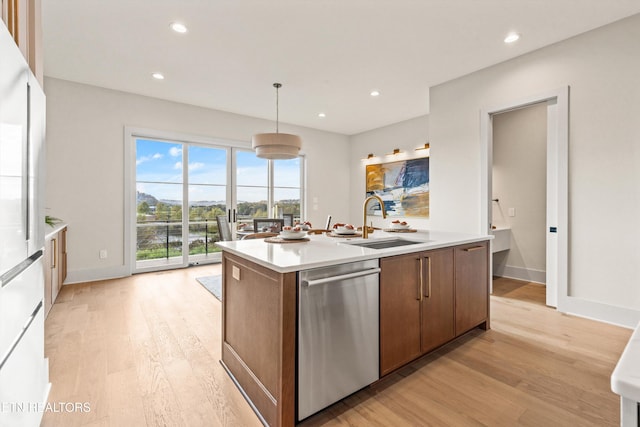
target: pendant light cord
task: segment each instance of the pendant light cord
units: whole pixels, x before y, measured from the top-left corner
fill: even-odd
[[[279,89],[282,85],[279,83],[274,83],[273,85],[276,89],[276,133],[279,133]]]

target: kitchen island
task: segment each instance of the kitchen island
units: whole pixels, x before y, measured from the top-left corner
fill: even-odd
[[[620,396],[620,423],[621,427],[635,427],[639,425],[640,421],[640,323],[635,329],[626,346],[611,376],[611,390]]]
[[[374,299],[368,306],[325,315],[323,322],[332,322],[336,316],[349,316],[349,311],[375,313],[375,334],[374,350],[375,378],[364,383],[359,389],[476,327],[489,328],[489,236],[481,236],[442,232],[388,233],[377,231],[368,240],[330,237],[323,235],[309,236],[309,241],[294,243],[268,243],[262,240],[219,242],[223,254],[222,363],[263,422],[272,426],[291,426],[308,415],[301,407],[304,389],[302,360],[297,360],[306,342],[306,327],[299,316],[302,304],[298,297],[314,282],[326,282],[326,278],[307,280],[307,275],[322,269],[367,263],[380,266],[366,270],[376,274]],[[354,345],[360,342],[363,332],[358,329],[353,336]],[[313,307],[315,319],[323,318],[319,305]],[[377,243],[379,248],[355,246],[367,242]],[[353,277],[362,273],[347,273],[340,277]],[[335,401],[328,400],[313,412]],[[402,246],[392,246],[390,240],[396,240]],[[326,342],[318,350],[327,351]],[[322,395],[316,392],[313,400]],[[342,344],[334,350],[341,351]],[[344,345],[351,345],[343,339]]]

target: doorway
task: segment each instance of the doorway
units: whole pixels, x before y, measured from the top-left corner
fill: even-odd
[[[493,277],[514,279],[540,288],[543,304],[545,303],[546,265],[546,200],[547,126],[547,103],[544,102],[517,109],[493,114],[493,153],[491,221],[495,240],[492,250],[493,256]],[[493,280],[494,293],[498,282]]]
[[[481,231],[491,234],[494,204],[492,200],[493,176],[493,145],[494,141],[493,126],[494,117],[498,114],[516,110],[542,103],[546,106],[546,146],[546,215],[545,234],[546,304],[563,311],[561,307],[568,294],[568,106],[569,88],[565,87],[560,89],[492,108],[484,109],[481,113]]]

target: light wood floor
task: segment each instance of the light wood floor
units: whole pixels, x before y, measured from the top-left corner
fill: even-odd
[[[46,413],[42,425],[48,426],[260,426],[259,421],[220,365],[220,302],[197,283],[194,278],[219,272],[219,265],[135,276],[128,278],[64,287],[46,322],[46,353],[50,360],[51,402],[90,402],[91,413]],[[612,426],[619,425],[618,397],[609,390],[610,374],[631,334],[631,330],[560,314],[544,305],[539,285],[500,280],[494,286],[496,296],[492,296],[492,330],[476,330],[366,389],[359,392],[306,420],[303,426]]]

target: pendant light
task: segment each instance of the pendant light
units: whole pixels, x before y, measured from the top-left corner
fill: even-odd
[[[254,135],[252,139],[252,146],[256,153],[256,157],[268,159],[292,159],[298,156],[299,151],[301,147],[301,138],[296,135],[283,133],[279,133],[279,118],[278,91],[282,84],[278,83],[272,84],[276,89],[276,133],[262,133]]]

